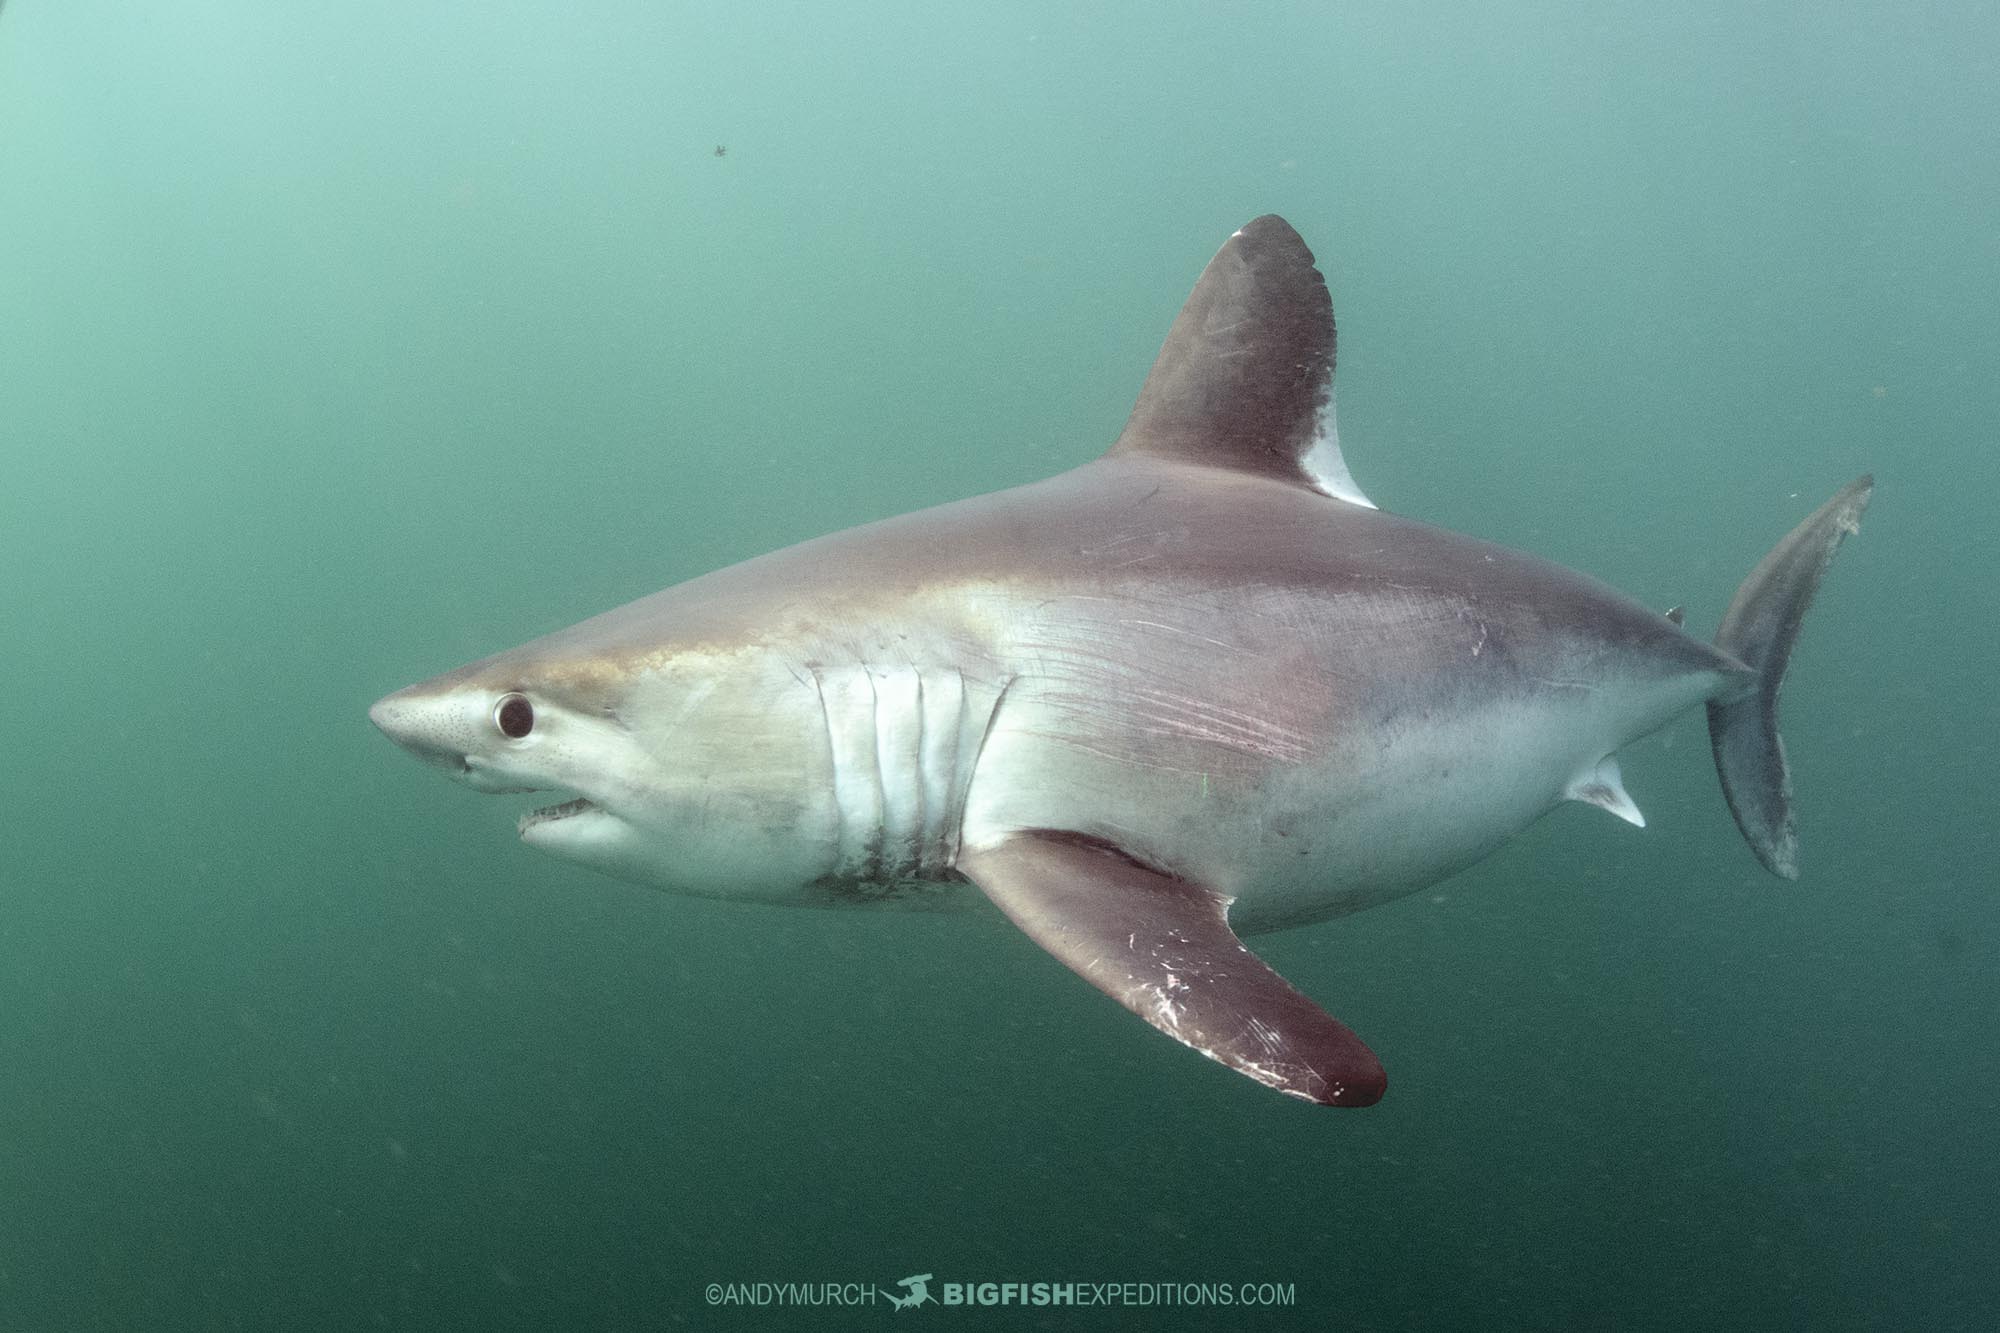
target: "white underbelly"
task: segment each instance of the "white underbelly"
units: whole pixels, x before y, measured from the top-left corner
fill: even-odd
[[[1267,838],[1243,849],[1258,869],[1243,885],[1230,915],[1240,932],[1267,929],[1348,914],[1421,890],[1486,856],[1554,806],[1576,774],[1614,750],[1621,741],[1549,709],[1489,708],[1440,723],[1401,729],[1388,744],[1370,744],[1364,736],[1336,748],[1316,770],[1273,776],[1269,792],[1273,809],[1293,811],[1289,836]]]
[[[1233,897],[1232,924],[1245,933],[1339,916],[1418,891],[1480,859],[1553,807],[1580,773],[1705,695],[1705,683],[1686,679],[1637,691],[1608,688],[1548,691],[1342,727],[1304,760],[1244,764],[1240,756],[1217,752],[1211,765],[1179,757],[1167,764],[1138,762],[1099,735],[1081,741],[1064,736],[1060,718],[1026,710],[1004,713],[982,756],[969,796],[964,841],[983,846],[1020,828],[1066,828],[1100,838]]]

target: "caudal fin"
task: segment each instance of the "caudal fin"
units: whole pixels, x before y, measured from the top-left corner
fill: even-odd
[[[1741,584],[1717,631],[1715,645],[1753,669],[1756,676],[1740,693],[1708,703],[1708,719],[1714,755],[1727,802],[1743,836],[1764,866],[1776,876],[1797,879],[1797,843],[1791,802],[1792,786],[1777,722],[1778,696],[1801,624],[1833,555],[1846,536],[1857,531],[1874,483],[1866,474],[1845,487],[1779,542]]]

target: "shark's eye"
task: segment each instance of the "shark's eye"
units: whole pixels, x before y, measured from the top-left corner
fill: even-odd
[[[522,739],[529,735],[533,728],[535,719],[533,706],[527,697],[517,692],[505,695],[496,703],[493,714],[495,723],[502,734],[510,739]]]

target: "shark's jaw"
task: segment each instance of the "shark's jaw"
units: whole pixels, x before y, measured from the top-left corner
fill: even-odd
[[[557,822],[593,812],[603,813],[588,797],[578,797],[566,801],[534,809],[521,815],[517,824],[517,830],[523,841],[532,842],[531,831],[544,824]]]
[[[587,797],[578,797],[523,812],[516,825],[520,841],[545,853],[580,864],[619,879],[649,882],[647,868],[659,854],[644,831]]]

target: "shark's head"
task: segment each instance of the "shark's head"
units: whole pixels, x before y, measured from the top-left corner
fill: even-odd
[[[474,789],[485,793],[572,792],[576,797],[522,814],[519,829],[524,842],[613,873],[623,873],[645,841],[630,815],[639,806],[631,781],[644,767],[643,756],[619,718],[616,700],[598,683],[556,679],[546,672],[521,669],[527,664],[495,659],[403,689],[376,702],[369,716],[383,732],[412,753]]]
[[[720,672],[709,654],[659,654],[639,663],[603,655],[552,653],[535,643],[389,694],[370,708],[371,721],[404,749],[484,793],[559,792],[571,796],[520,815],[519,835],[530,846],[621,879],[685,891],[763,896],[823,874],[829,851],[809,795],[812,764],[793,750],[803,744],[786,708],[771,706],[769,672],[750,661]],[[730,792],[718,794],[712,782],[713,758],[733,754]],[[745,783],[741,760],[745,750],[769,754],[771,763]]]

